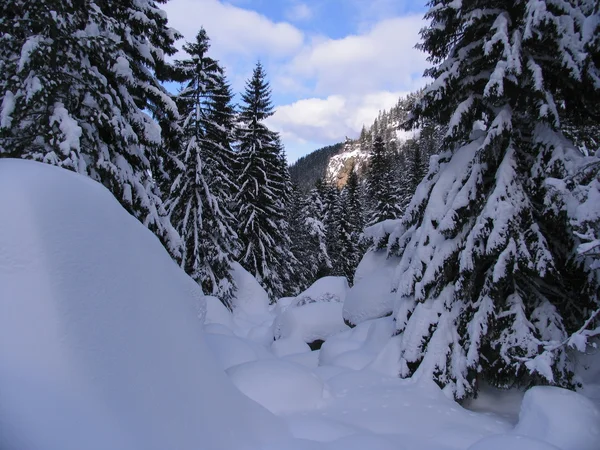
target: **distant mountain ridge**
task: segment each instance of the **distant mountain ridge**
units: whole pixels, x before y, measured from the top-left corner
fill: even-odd
[[[361,179],[366,172],[370,158],[371,144],[375,136],[381,135],[389,152],[398,152],[404,143],[418,136],[418,130],[405,131],[401,129],[401,124],[407,119],[409,109],[419,94],[415,93],[399,99],[397,104],[388,111],[380,111],[378,116],[368,128],[364,126],[358,139],[351,139],[347,138],[345,142],[322,148],[303,157],[290,166],[290,172],[293,182],[304,192],[309,191],[318,179],[322,179],[329,183],[334,184],[341,189],[346,183],[353,166]]]
[[[325,179],[328,165],[331,158],[344,150],[344,143],[337,143],[314,151],[300,158],[294,163],[290,165],[289,170],[292,181],[302,192],[307,192],[314,187],[316,181],[320,179]]]

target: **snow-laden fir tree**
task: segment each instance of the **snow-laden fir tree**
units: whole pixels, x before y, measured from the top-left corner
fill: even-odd
[[[281,153],[282,149],[277,134],[267,128],[263,121],[273,114],[270,89],[263,66],[259,62],[255,68],[251,79],[247,81],[238,120],[237,141],[239,174],[238,179],[239,191],[235,200],[236,216],[239,222],[238,233],[243,248],[239,262],[247,270],[254,275],[272,298],[280,297],[284,292],[286,283],[291,279],[290,269],[293,265],[293,255],[289,249],[289,239],[285,214],[285,201],[289,191],[285,184],[286,175],[283,171]]]
[[[340,230],[339,223],[341,207],[340,191],[333,183],[324,183],[322,196],[323,202],[323,224],[325,228],[325,239],[327,254],[331,262],[332,268],[328,275],[343,275],[343,271],[340,268]]]
[[[315,255],[315,265],[311,269],[314,280],[327,275],[331,272],[333,265],[327,249],[327,232],[325,222],[326,206],[323,198],[325,190],[323,181],[320,179],[315,183],[315,187],[310,192],[303,208],[302,213],[304,221],[307,226],[310,237],[309,245],[311,254]]]
[[[401,214],[401,209],[398,203],[399,197],[397,180],[394,180],[394,173],[391,169],[391,161],[389,155],[386,151],[385,143],[381,135],[377,135],[372,143],[371,154],[367,176],[367,190],[370,202],[370,207],[368,223],[370,225],[389,219],[397,219]]]
[[[360,196],[360,187],[357,174],[354,168],[350,172],[347,183],[342,191],[335,216],[335,222],[338,238],[338,245],[337,272],[347,278],[349,283],[352,284],[354,272],[364,252],[363,246],[361,243],[361,237],[364,226],[363,214]]]
[[[290,201],[287,208],[287,218],[289,226],[289,235],[291,242],[290,249],[297,263],[293,271],[292,277],[289,283],[288,293],[295,296],[304,290],[317,279],[317,274],[319,267],[319,263],[320,253],[318,235],[316,237],[312,234],[323,230],[314,229],[315,222],[307,220],[305,213],[309,205],[306,199],[297,187],[293,185],[291,193]]]
[[[234,188],[232,167],[233,157],[230,144],[234,127],[233,118],[232,96],[224,78],[223,71],[217,61],[208,56],[209,40],[205,30],[201,29],[198,33],[195,41],[184,45],[183,49],[190,58],[175,62],[179,79],[184,80],[184,86],[176,98],[181,115],[179,143],[175,148],[168,149],[174,170],[170,177],[173,181],[168,198],[168,208],[172,224],[179,233],[182,243],[180,262],[183,269],[202,286],[205,292],[218,297],[228,306],[234,289],[230,269],[238,248],[235,218],[229,209]]]
[[[548,180],[565,177],[581,160],[581,154],[561,133],[561,119],[574,115],[573,109],[593,111],[600,87],[596,62],[586,50],[586,36],[594,35],[585,27],[598,27],[597,11],[586,9],[584,2],[564,1],[517,0],[510,2],[432,0],[426,17],[431,24],[423,30],[421,48],[429,53],[433,67],[425,72],[434,79],[414,111],[413,125],[430,119],[448,126],[444,152],[432,159],[429,172],[419,187],[398,228],[390,237],[388,247],[401,258],[394,281],[397,294],[395,321],[399,337],[401,376],[419,375],[431,377],[459,399],[474,394],[478,377],[500,387],[546,383],[572,388],[574,382],[568,343],[575,345],[569,336],[580,335],[598,304],[598,285],[593,283],[594,270],[573,252],[576,244],[565,209],[550,200]]]
[[[173,44],[177,34],[167,26],[165,13],[151,0],[117,2],[44,0],[37,2],[20,1],[2,2],[0,9],[0,155],[33,159],[71,169],[101,182],[110,189],[125,208],[167,241],[171,251],[175,251],[176,237],[169,224],[155,183],[150,175],[150,170],[161,144],[161,128],[145,111],[153,111],[163,117],[162,124],[169,127],[177,117],[176,107],[159,82],[158,76],[167,72],[164,57],[175,52]]]

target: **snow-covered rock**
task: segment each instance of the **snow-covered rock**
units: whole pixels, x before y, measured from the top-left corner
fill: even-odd
[[[575,392],[556,387],[540,386],[529,389],[524,396],[519,417],[519,421],[515,429],[515,433],[545,441],[550,443],[564,450],[598,450],[600,443],[600,412],[591,400]]]
[[[325,340],[330,336],[344,330],[348,329],[342,318],[342,303],[334,302],[326,303],[312,303],[297,307],[291,307],[287,309],[275,319],[273,327],[273,334],[275,339],[288,338],[296,338],[301,340],[306,343],[310,343],[317,340]]]
[[[220,369],[206,345],[202,327],[206,307],[200,287],[173,262],[156,237],[121,207],[108,190],[94,181],[59,168],[30,161],[0,159],[0,385],[0,449],[88,450],[241,449],[258,448],[286,437],[287,433],[280,420],[239,393]]]
[[[325,178],[328,183],[335,184],[338,188],[342,188],[346,184],[348,176],[353,166],[357,172],[362,171],[370,158],[369,149],[362,149],[359,141],[347,140],[344,146],[344,150],[340,153],[331,157],[327,165]]]
[[[394,271],[398,264],[397,258],[387,258],[385,252],[368,251],[364,256],[356,269],[355,282],[353,286],[349,291],[344,304],[343,317],[346,322],[355,325],[370,319],[379,318],[391,314],[393,310],[395,295],[392,291],[392,283]]]
[[[255,278],[238,263],[234,262],[232,265],[231,273],[237,289],[232,300],[232,306],[234,313],[244,313],[247,315],[258,315],[265,314],[268,310],[270,305],[268,294]]]
[[[227,372],[234,384],[246,395],[272,412],[278,414],[287,414],[321,407],[330,396],[321,379],[305,367],[288,361],[272,359],[250,362],[229,368]]]
[[[347,280],[345,277],[337,276],[328,276],[317,280],[308,288],[297,296],[290,304],[290,306],[301,306],[313,303],[324,303],[331,302],[344,303],[349,288]]]

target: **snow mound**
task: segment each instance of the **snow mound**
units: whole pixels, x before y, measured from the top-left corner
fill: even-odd
[[[207,333],[205,337],[208,345],[216,359],[220,363],[220,367],[225,370],[233,366],[248,362],[257,360],[258,356],[256,352],[247,341],[235,336],[230,336],[222,334],[213,334]]]
[[[300,339],[296,337],[290,337],[277,340],[273,342],[271,348],[275,356],[280,357],[310,352],[311,350],[307,343]]]
[[[286,438],[281,421],[240,394],[218,367],[204,341],[202,326],[206,307],[200,288],[173,262],[156,237],[128,214],[102,185],[66,170],[30,161],[2,159],[0,163],[0,369],[0,449],[90,450],[239,449],[257,448]]]
[[[376,245],[382,242],[386,242],[389,236],[401,223],[401,219],[389,219],[379,222],[364,229],[364,233],[365,237],[372,240]]]
[[[316,281],[307,289],[297,296],[295,300],[292,304],[294,306],[302,306],[307,304],[323,302],[336,302],[343,303],[345,300],[347,292],[349,288],[347,280],[345,277],[328,276],[321,278]]]
[[[330,395],[320,378],[303,366],[288,361],[272,359],[251,362],[232,367],[226,371],[233,382],[243,393],[275,414],[287,414],[319,408],[324,405],[326,400]]]
[[[232,306],[234,313],[238,313],[242,312],[248,315],[261,315],[267,313],[270,303],[268,294],[255,278],[238,263],[233,262],[231,272],[236,287],[236,291],[232,300]]]
[[[276,318],[274,322],[273,334],[275,339],[288,338],[294,338],[299,339],[306,343],[310,343],[317,340],[325,340],[330,336],[349,328],[344,323],[342,319],[342,312],[343,304],[335,302],[333,303],[312,303],[297,307],[291,307],[287,309]]]
[[[343,316],[344,320],[354,325],[358,324],[367,320],[383,317],[392,313],[395,295],[392,291],[392,283],[394,271],[398,264],[397,258],[387,258],[385,252],[370,251],[366,253],[356,269],[354,286],[349,291],[343,309]]]
[[[396,443],[389,440],[382,436],[373,434],[359,433],[349,436],[343,437],[329,444],[326,450],[362,450],[366,449],[371,450],[403,450],[407,447],[402,446],[400,448]]]
[[[502,435],[493,435],[482,439],[469,447],[468,450],[562,450],[557,447],[546,442],[524,436],[516,435],[500,434]]]
[[[320,365],[324,365],[328,364],[358,370],[365,368],[375,360],[388,342],[394,331],[393,321],[390,316],[382,319],[372,320],[362,323],[354,328],[338,334],[328,339],[321,348],[319,360]]]
[[[600,442],[600,413],[591,400],[577,393],[565,389],[554,387],[533,387],[526,392],[522,403],[518,424],[515,428],[515,433],[546,441],[564,450],[597,450]]]
[[[222,325],[231,330],[233,329],[233,319],[232,314],[222,302],[216,297],[210,296],[206,296],[206,311],[205,324],[218,324]]]

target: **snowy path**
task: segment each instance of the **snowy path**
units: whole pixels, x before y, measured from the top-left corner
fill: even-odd
[[[295,414],[285,417],[288,422],[295,437],[319,441],[330,441],[354,433],[378,435],[390,444],[389,448],[411,450],[426,449],[437,450],[463,449],[489,434],[505,433],[513,427],[508,421],[468,411],[446,398],[435,385],[428,386],[424,383],[417,385],[411,382],[393,378],[382,377],[374,373],[362,372],[346,372],[329,380],[328,384],[332,398],[326,407],[313,411]]]

